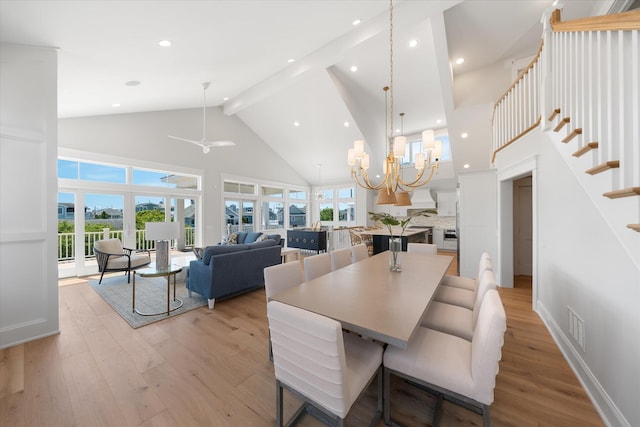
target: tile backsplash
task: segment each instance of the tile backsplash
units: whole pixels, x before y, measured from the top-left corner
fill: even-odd
[[[425,217],[419,216],[412,219],[409,226],[415,226],[419,225],[428,226],[432,226],[435,228],[456,228],[456,216],[437,216]]]

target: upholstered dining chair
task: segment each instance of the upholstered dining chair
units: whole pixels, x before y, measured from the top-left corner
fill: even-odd
[[[284,291],[300,284],[304,282],[304,275],[301,266],[299,262],[292,262],[279,264],[264,268],[265,290],[267,304],[273,296]],[[269,340],[269,359],[273,361],[272,352],[272,347],[271,340]]]
[[[377,377],[378,400],[376,413],[370,425],[374,425],[380,418],[382,410],[382,347],[376,343],[362,339],[357,334],[343,333],[340,323],[327,317],[275,301],[270,301],[267,306],[267,313],[273,348],[273,357],[276,381],[276,426],[281,427],[285,424],[283,420],[283,392],[285,388],[304,402],[285,425],[293,425],[304,413],[309,413],[317,417],[327,425],[344,426],[344,420],[355,401],[366,390],[373,379]]]
[[[124,271],[127,276],[128,283],[130,282],[131,270],[147,265],[151,260],[149,251],[141,252],[136,252],[135,249],[124,248],[119,239],[114,238],[110,239],[95,241],[93,250],[97,260],[98,270],[100,273],[99,285],[103,278],[104,272],[117,271]]]
[[[448,304],[436,301],[432,301],[427,310],[421,322],[421,326],[457,336],[464,339],[471,341],[483,299],[489,290],[498,288],[492,270],[485,270],[480,280],[475,297],[474,305],[472,310],[460,306]]]
[[[303,261],[304,267],[305,281],[309,281],[315,278],[331,272],[331,261],[329,253],[323,253],[321,254],[305,257]]]
[[[437,245],[433,244],[423,243],[407,243],[407,252],[420,253],[432,255],[437,255]]]
[[[336,249],[330,252],[331,266],[332,271],[339,269],[351,264],[352,261],[351,256],[351,252],[350,248],[339,248],[341,249]]]
[[[444,278],[434,295],[434,301],[444,302],[445,303],[464,307],[468,309],[473,309],[476,293],[481,276],[487,270],[492,270],[490,259],[482,257],[479,265],[477,279],[467,279],[463,280],[447,279]],[[455,286],[449,286],[445,283],[453,284]]]
[[[369,257],[369,253],[367,245],[363,243],[362,243],[351,247],[351,262],[354,263],[360,261]]]
[[[389,383],[391,374],[398,376],[436,393],[438,397],[432,425],[438,425],[442,398],[446,399],[482,414],[484,427],[490,427],[490,406],[494,398],[495,379],[498,372],[506,324],[506,316],[497,290],[489,290],[485,296],[481,305],[477,323],[471,341],[455,336],[427,328],[420,327],[410,341],[407,349],[391,346],[387,347],[384,356],[384,416],[386,425],[390,424],[390,390]]]
[[[483,252],[481,255],[476,276],[475,278],[470,278],[451,275],[445,275],[441,283],[444,286],[456,287],[473,291],[475,291],[479,283],[479,279],[486,269],[492,270],[491,258],[487,252]]]

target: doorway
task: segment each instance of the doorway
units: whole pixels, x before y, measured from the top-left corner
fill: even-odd
[[[513,254],[514,288],[531,289],[532,277],[532,253],[533,249],[532,230],[532,177],[531,175],[513,180]]]

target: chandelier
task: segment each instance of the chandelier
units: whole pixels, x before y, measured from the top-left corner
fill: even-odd
[[[322,190],[318,189],[312,194],[312,201],[317,203],[320,202],[324,200],[324,193]],[[322,171],[322,165],[323,164],[319,163],[317,164],[318,170],[318,187],[320,187],[322,182],[321,169]]]
[[[380,182],[376,184],[371,182],[368,173],[370,163],[369,156],[364,150],[364,140],[355,140],[353,148],[348,150],[348,163],[351,168],[351,175],[357,185],[366,189],[378,191],[376,204],[391,204],[399,206],[410,206],[411,202],[408,192],[429,182],[438,169],[438,163],[442,153],[442,145],[440,141],[435,141],[433,129],[422,131],[423,151],[415,155],[415,164],[416,174],[414,179],[404,180],[402,170],[402,160],[405,156],[406,146],[406,137],[401,135],[394,138],[392,134],[394,128],[393,124],[394,108],[393,77],[393,0],[390,0],[389,12],[390,32],[390,71],[389,86],[383,88],[385,95],[385,134],[387,150],[383,170],[384,176]],[[387,106],[388,92],[390,97],[390,112]],[[387,113],[390,121],[390,127],[387,127]],[[429,173],[425,176],[427,169]]]

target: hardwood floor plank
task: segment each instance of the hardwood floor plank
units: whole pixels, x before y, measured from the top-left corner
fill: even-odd
[[[61,360],[58,356],[57,343],[60,335],[49,337],[34,341],[25,344],[25,364],[24,368],[25,374],[24,403],[24,426],[69,426],[76,425],[76,420],[73,410],[72,400],[64,376]]]
[[[135,342],[133,348],[124,348],[106,329],[87,336],[86,338],[97,367],[103,379],[106,383],[128,425],[138,425],[143,422],[166,409],[163,403],[141,375],[130,355],[135,352]]]
[[[4,397],[24,390],[24,345],[18,345],[10,348],[0,350],[0,399],[4,398]]]

